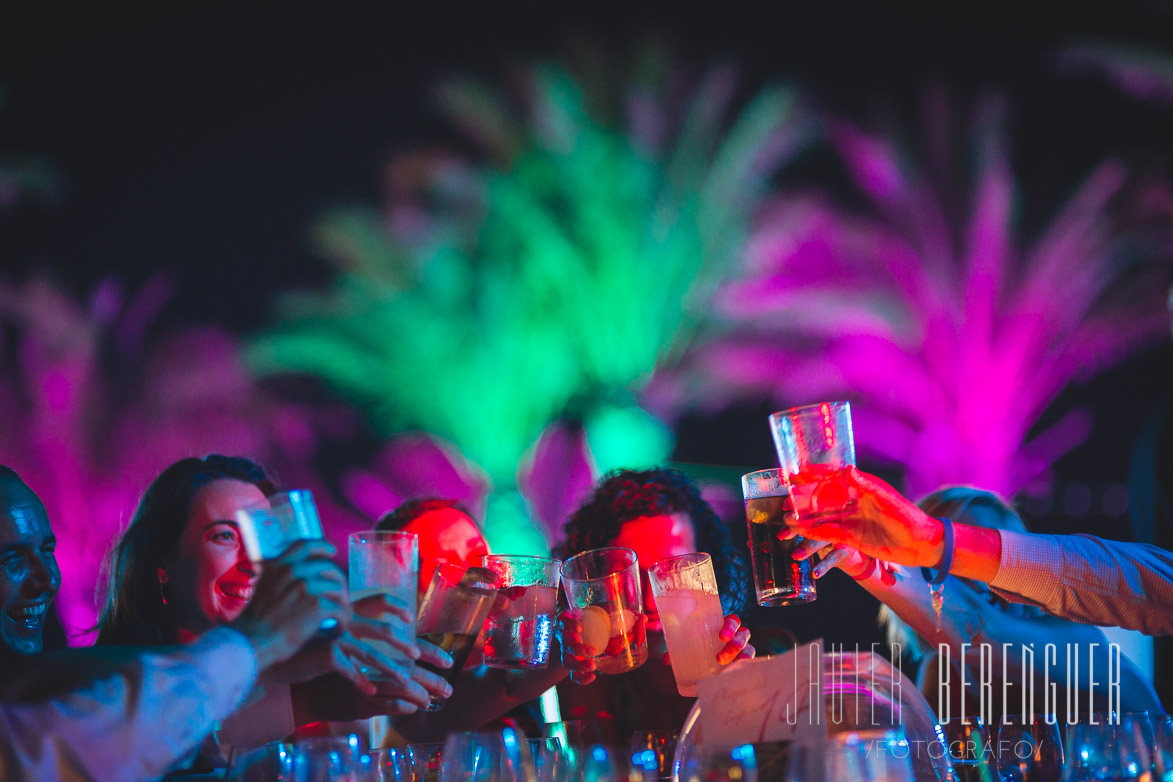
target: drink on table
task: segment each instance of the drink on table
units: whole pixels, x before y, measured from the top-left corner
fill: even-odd
[[[811,405],[773,413],[769,418],[779,460],[782,477],[789,491],[792,513],[800,520],[839,516],[852,511],[856,501],[840,479],[844,471],[855,464],[855,459],[850,404],[846,402],[832,402]]]
[[[367,617],[389,622],[395,637],[408,643],[414,643],[418,564],[418,539],[413,533],[374,531],[354,533],[349,537],[349,594],[352,604],[370,596],[380,594],[386,595],[393,603],[406,609],[412,620],[406,621],[386,615],[382,617]],[[388,643],[370,639],[366,640],[391,659],[410,667],[414,665],[414,661]],[[386,679],[385,674],[366,666],[360,666],[361,673],[373,680]]]
[[[513,669],[545,668],[548,663],[556,610],[560,560],[543,557],[508,555],[490,555],[483,558],[483,566],[495,573],[498,594],[485,622],[484,659],[486,666]]]
[[[801,536],[788,540],[778,538],[786,529],[786,517],[791,511],[788,489],[778,469],[769,469],[742,475],[742,483],[749,536],[751,560],[758,603],[763,606],[781,606],[813,601],[817,596],[813,567],[816,559],[811,557],[801,561],[793,560],[793,550],[804,540]]]
[[[698,553],[668,558],[655,563],[648,570],[656,607],[663,629],[673,672],[681,696],[697,697],[697,682],[718,672],[721,667],[716,659],[723,646],[720,635],[724,617],[711,560],[708,554]]]
[[[996,750],[990,739],[989,733],[981,719],[974,717],[964,717],[941,722],[939,737],[944,741],[953,769],[953,779],[948,782],[1001,782],[1001,776],[998,771]]]
[[[637,777],[645,782],[653,782],[653,780],[671,780],[672,776],[674,757],[679,737],[677,731],[636,731],[633,735],[631,743],[631,767]]]
[[[623,674],[643,664],[647,660],[646,617],[643,607],[638,560],[634,552],[627,548],[608,547],[582,553],[566,561],[562,567],[562,580],[569,607],[581,624],[582,643],[592,654],[597,674]]]
[[[453,657],[452,668],[440,669],[426,663],[418,663],[451,683],[463,668],[475,644],[477,637],[497,595],[495,586],[496,574],[485,568],[464,568],[451,564],[445,564],[437,568],[427,590],[421,599],[416,624],[417,636],[440,647]],[[427,710],[434,711],[442,707],[442,702],[433,698]]]

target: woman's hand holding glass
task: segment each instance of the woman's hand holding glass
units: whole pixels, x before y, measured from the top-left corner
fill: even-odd
[[[255,650],[258,668],[263,670],[291,656],[318,631],[325,620],[344,621],[348,612],[345,603],[345,579],[329,557],[335,549],[324,541],[298,541],[279,557],[266,564],[265,570],[258,581],[252,598],[241,614],[231,625],[249,639]]]
[[[742,625],[739,617],[735,614],[731,614],[725,617],[720,634],[720,639],[724,644],[717,657],[718,664],[722,666],[727,665],[738,659],[753,659],[756,655],[756,649],[750,642],[750,629]],[[672,666],[669,655],[666,651],[662,656],[662,662],[666,665]]]
[[[596,651],[584,643],[582,623],[575,612],[569,610],[560,613],[562,661],[563,667],[570,671],[572,681],[582,685],[587,685],[594,681],[596,666],[593,658]]]

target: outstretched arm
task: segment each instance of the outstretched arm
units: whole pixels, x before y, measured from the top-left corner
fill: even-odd
[[[1126,627],[1154,635],[1173,634],[1173,553],[1147,544],[1111,542],[1083,535],[1037,535],[1005,532],[963,524],[954,524],[955,544],[951,574],[984,582],[1012,601],[1033,603],[1058,616],[1080,622]],[[815,540],[845,545],[875,558],[911,567],[940,565],[943,553],[943,523],[927,514],[882,480],[852,467],[824,481],[828,489],[842,495],[845,491],[857,500],[857,509],[851,514],[827,519],[805,520],[788,519],[787,537],[798,535]]]
[[[992,603],[988,594],[953,576],[946,580],[940,631],[927,584],[917,569],[894,568],[894,579],[884,579],[874,570],[860,585],[887,606],[931,647],[947,646],[954,662],[964,659],[972,674],[966,678],[977,678],[981,663],[982,645],[988,645],[996,676],[1002,678],[1004,656],[1006,679],[1022,683],[1024,672],[1034,679],[1035,691],[1041,695],[1049,682],[1069,682],[1074,686],[1087,691],[1093,680],[1099,693],[1105,693],[1109,681],[1110,651],[1104,634],[1096,627],[1050,616],[1024,617],[1008,613]],[[1122,711],[1162,711],[1160,702],[1150,684],[1131,661],[1121,654],[1119,677]],[[850,575],[860,557],[854,554],[842,560],[841,565]],[[1055,645],[1055,661],[1049,664],[1045,649],[1048,644]],[[1068,658],[1066,649],[1078,647],[1078,658]],[[801,557],[814,546],[803,544]],[[1033,660],[1024,649],[1033,650]]]

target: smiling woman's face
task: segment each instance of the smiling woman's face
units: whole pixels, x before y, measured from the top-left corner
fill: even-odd
[[[236,510],[269,506],[262,491],[250,483],[224,478],[208,484],[196,494],[178,544],[176,559],[164,563],[161,575],[166,581],[166,597],[172,602],[178,627],[183,631],[197,635],[213,627],[231,622],[239,616],[250,599],[257,574],[246,553],[235,520]]]

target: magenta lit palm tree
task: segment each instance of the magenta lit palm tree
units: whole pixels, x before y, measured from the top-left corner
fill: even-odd
[[[1089,434],[1091,416],[1077,408],[1042,419],[1061,391],[1167,332],[1164,298],[1170,282],[1170,202],[1166,188],[1134,178],[1120,161],[1108,160],[1093,170],[1039,232],[1025,237],[1019,225],[1016,188],[999,102],[986,98],[973,111],[964,149],[952,149],[945,101],[929,102],[929,132],[919,148],[838,120],[828,123],[828,134],[866,206],[851,210],[820,194],[781,197],[761,221],[748,246],[741,275],[717,296],[726,329],[696,350],[674,391],[717,404],[739,396],[765,394],[784,407],[843,395],[856,402],[856,447],[906,468],[907,490],[915,495],[946,483],[970,483],[1010,495],[1045,475],[1055,460]],[[963,171],[948,162],[965,159]]]
[[[75,643],[86,637],[73,635],[94,626],[102,559],[128,522],[142,492],[159,471],[177,459],[214,452],[248,455],[279,466],[279,474],[292,485],[320,490],[307,466],[317,438],[305,414],[291,405],[277,405],[258,393],[239,358],[237,342],[224,332],[203,327],[151,336],[156,317],[171,295],[170,285],[157,278],[132,297],[125,297],[117,284],[106,281],[83,305],[42,279],[21,285],[0,281],[0,332],[11,338],[0,343],[0,462],[15,468],[44,501],[58,541],[57,556],[64,576],[56,607]],[[350,525],[351,515],[331,504],[327,492],[314,491],[336,540]]]

